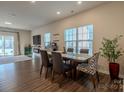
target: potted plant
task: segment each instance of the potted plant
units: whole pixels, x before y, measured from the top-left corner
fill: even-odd
[[[117,59],[121,56],[122,56],[122,55],[124,52],[121,48],[119,48],[118,40],[123,36],[121,35],[119,36],[117,36],[113,39],[112,40],[110,39],[103,38],[102,44],[102,48],[100,48],[100,52],[101,56],[102,56],[108,60],[109,62],[109,71],[111,79],[111,80],[116,79],[118,79],[119,75],[119,69],[120,67],[118,63],[115,63]]]

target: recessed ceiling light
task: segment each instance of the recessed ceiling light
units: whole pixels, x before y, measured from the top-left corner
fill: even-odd
[[[77,4],[82,4],[82,1],[78,1]]]
[[[57,13],[58,15],[62,13],[58,11]]]
[[[31,2],[31,3],[35,3],[37,1],[33,0]]]
[[[12,24],[11,22],[7,22],[7,21],[4,23],[9,25]]]

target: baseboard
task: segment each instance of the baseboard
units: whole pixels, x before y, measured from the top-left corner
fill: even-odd
[[[124,75],[119,75],[119,77],[124,79]]]
[[[103,70],[99,70],[99,72],[104,73],[109,75],[109,72],[104,70],[103,72]],[[119,77],[124,79],[124,75],[121,75],[120,73]]]
[[[109,72],[104,70],[103,72],[103,70],[99,70],[99,72],[106,74],[109,74]]]

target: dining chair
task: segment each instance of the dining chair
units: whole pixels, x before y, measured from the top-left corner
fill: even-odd
[[[73,48],[69,48],[68,47],[67,52],[72,52],[73,54],[74,49]]]
[[[88,61],[88,64],[84,63],[78,65],[77,68],[77,77],[79,72],[79,71],[89,74],[91,76],[91,80],[93,84],[94,88],[96,88],[96,84],[95,83],[97,82],[95,82],[97,78],[98,83],[99,81],[99,77],[97,67],[99,55],[99,53],[95,53]]]
[[[66,49],[67,48],[63,47],[63,53],[66,54]]]
[[[54,79],[54,74],[58,74],[63,77],[60,77],[63,79],[61,81],[65,80],[64,79],[64,77],[68,76],[66,74],[66,72],[72,72],[72,66],[68,64],[63,63],[63,60],[61,54],[57,52],[52,52],[52,58],[53,64],[52,77],[52,82]],[[59,83],[59,87],[61,87],[62,82],[60,82]]]
[[[45,69],[45,80],[47,78],[48,68],[51,68],[51,71],[53,66],[52,61],[50,64],[51,59],[50,61],[46,50],[40,50],[42,63],[41,66],[40,73],[40,77],[41,77],[43,66]]]
[[[84,53],[82,54],[88,54],[89,53],[89,49],[80,49],[80,54]],[[88,60],[84,61],[87,63],[88,63]]]
[[[90,49],[80,49],[80,53],[84,53],[88,54],[89,50]]]
[[[66,53],[73,53],[74,49],[72,48],[68,48]],[[68,59],[64,59],[64,60],[66,64],[70,64],[70,60]]]

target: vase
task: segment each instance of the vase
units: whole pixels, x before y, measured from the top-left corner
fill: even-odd
[[[120,67],[118,63],[109,63],[109,68],[110,76],[111,80],[116,79],[120,78],[119,77],[119,69]]]

